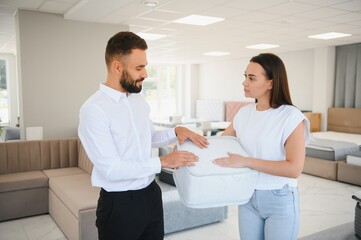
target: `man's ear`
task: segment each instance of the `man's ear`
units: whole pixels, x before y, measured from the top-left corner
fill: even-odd
[[[117,74],[121,74],[122,73],[124,68],[122,63],[118,60],[113,60],[111,66],[112,71]]]

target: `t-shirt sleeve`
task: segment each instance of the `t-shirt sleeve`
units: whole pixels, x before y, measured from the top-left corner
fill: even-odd
[[[290,111],[287,121],[285,125],[284,133],[283,138],[283,144],[285,143],[288,138],[298,125],[303,121],[304,123],[304,127],[305,145],[307,145],[309,143],[310,139],[310,123],[309,121],[301,111],[295,108]]]

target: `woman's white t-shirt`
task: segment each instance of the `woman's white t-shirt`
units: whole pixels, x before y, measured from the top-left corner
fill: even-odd
[[[241,108],[235,116],[233,122],[234,129],[243,147],[250,157],[273,161],[285,160],[286,156],[285,147],[285,143],[289,136],[300,123],[304,120],[305,144],[309,142],[310,135],[309,130],[309,122],[303,113],[298,109],[291,105],[283,105],[278,108],[273,108],[263,111],[256,110],[256,103],[252,104],[249,104]],[[256,187],[256,189],[263,190],[280,189],[287,184],[292,187],[297,187],[297,179],[272,175],[266,173],[260,172]]]

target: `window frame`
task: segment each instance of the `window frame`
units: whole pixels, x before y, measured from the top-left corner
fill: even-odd
[[[9,70],[9,66],[10,62],[8,58],[4,56],[0,55],[0,60],[4,61],[5,63],[5,67],[6,83],[6,87],[5,91],[8,93],[6,93],[7,109],[7,120],[4,120],[4,119],[1,113],[0,114],[0,121],[1,119],[0,125],[7,126],[9,126],[11,121],[11,112],[10,93],[10,89]]]
[[[182,93],[182,64],[149,64],[147,67],[148,76],[143,84],[143,88],[142,93],[151,108],[150,118],[154,121],[155,120],[164,119],[168,118],[172,115],[183,115],[182,108],[182,97],[181,99]],[[167,91],[167,88],[162,88],[161,84],[163,83],[164,79],[163,75],[165,70],[166,78],[168,78],[174,70],[174,94],[173,98],[175,106],[173,111],[163,111],[162,108],[164,107],[161,96],[158,96],[156,100],[149,99],[148,95],[144,91],[150,90],[144,88],[145,84],[152,82],[156,79],[156,92],[161,95],[164,95],[165,91]],[[154,70],[156,72],[156,76],[150,76]],[[154,109],[154,101],[157,105],[157,109]],[[169,67],[175,69],[166,69]]]

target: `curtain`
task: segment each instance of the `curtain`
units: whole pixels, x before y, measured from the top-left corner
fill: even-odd
[[[335,71],[334,107],[357,108],[361,108],[361,43],[359,44],[355,44],[343,46],[336,47],[336,73]]]

